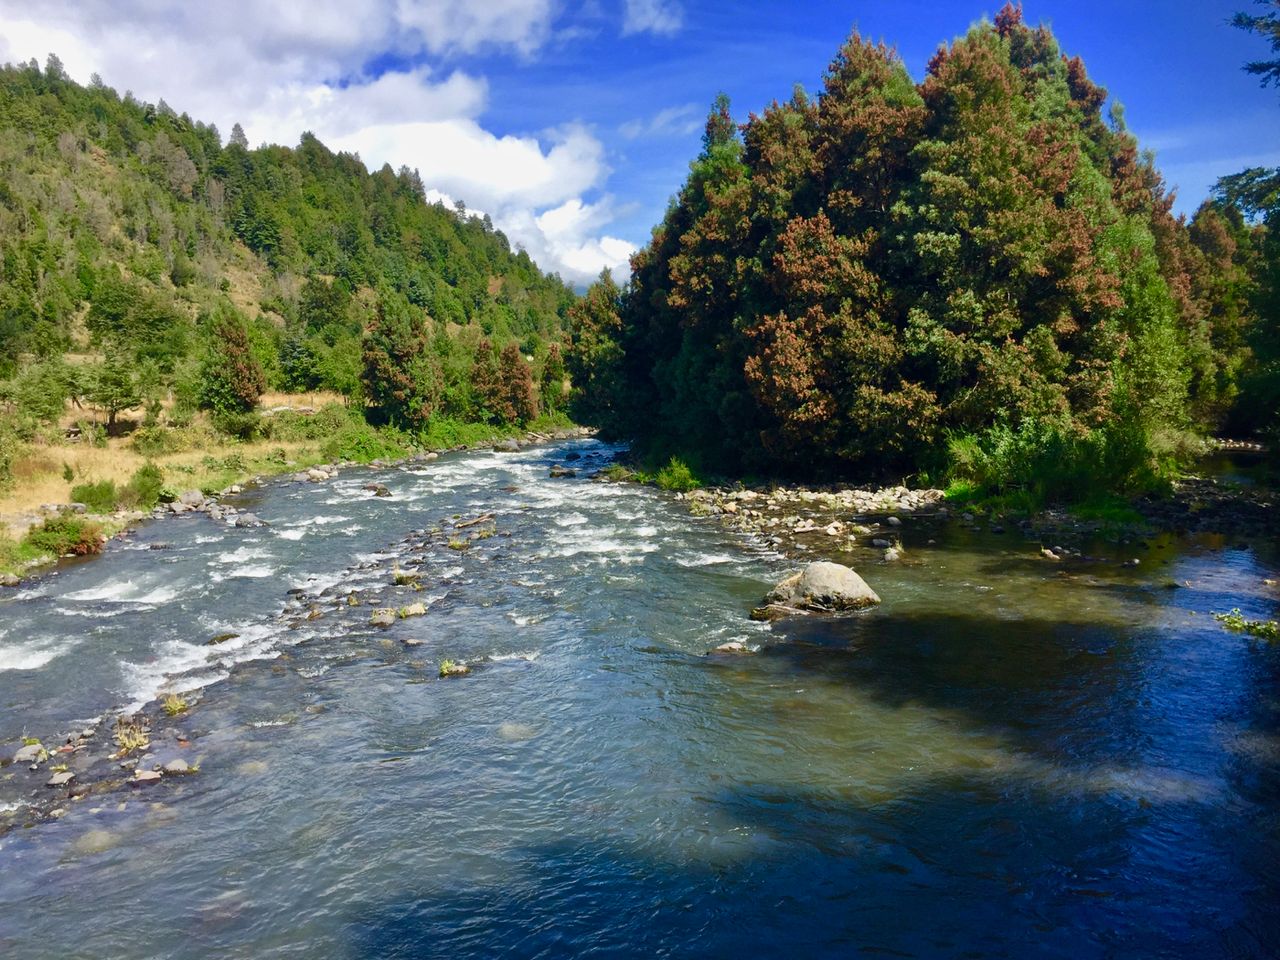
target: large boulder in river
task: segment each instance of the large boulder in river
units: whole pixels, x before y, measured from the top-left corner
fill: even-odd
[[[843,611],[860,609],[881,603],[880,599],[856,571],[835,562],[820,561],[811,563],[801,571],[783,580],[765,598],[766,604],[783,606],[812,611]]]

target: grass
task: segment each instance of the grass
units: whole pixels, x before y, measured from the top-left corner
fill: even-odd
[[[173,717],[181,714],[185,712],[189,709],[189,703],[179,694],[171,692],[163,695],[161,704],[167,716]]]
[[[123,758],[132,753],[144,750],[150,745],[150,738],[149,733],[144,724],[131,718],[120,716],[117,720],[113,738],[119,749],[117,754],[117,758]]]
[[[107,516],[115,509],[149,508],[164,490],[173,495],[194,488],[210,495],[253,478],[292,472],[332,460],[346,459],[358,462],[405,457],[414,446],[437,450],[462,445],[476,445],[528,432],[545,432],[574,426],[564,414],[544,415],[521,429],[436,419],[425,434],[416,438],[367,426],[337,395],[313,392],[304,394],[265,394],[260,402],[263,409],[290,408],[262,420],[269,437],[244,443],[218,433],[202,415],[185,428],[141,428],[129,436],[108,438],[102,446],[49,439],[18,446],[11,459],[12,483],[0,487],[0,573],[20,573],[61,555],[24,539],[28,530],[39,525],[42,506],[75,502],[73,491],[90,501],[91,510],[101,511],[101,532],[109,536],[119,530],[126,521]],[[317,411],[312,416],[295,412],[302,406]]]

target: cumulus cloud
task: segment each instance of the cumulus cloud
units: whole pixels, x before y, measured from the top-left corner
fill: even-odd
[[[627,35],[648,32],[656,34],[672,34],[678,32],[683,24],[683,8],[677,0],[626,0],[624,13],[623,34]]]
[[[453,56],[492,48],[528,58],[551,37],[557,11],[553,0],[318,0],[305,4],[266,4],[249,0],[222,0],[217,4],[120,3],[109,0],[0,0],[0,60],[23,61],[56,51],[70,75],[84,82],[95,71],[109,84],[153,102],[163,97],[173,108],[218,125],[224,134],[240,121],[252,143],[294,143],[308,129],[333,148],[357,152],[372,169],[386,163],[417,168],[427,186],[489,213],[514,242],[526,248],[542,267],[579,282],[625,262],[630,251],[603,233],[609,204],[589,203],[585,196],[602,189],[609,172],[602,145],[588,129],[576,123],[535,136],[497,136],[480,123],[489,95],[485,78],[447,64]],[[543,215],[575,201],[584,212],[572,231]],[[371,73],[367,64],[390,54],[416,67]]]

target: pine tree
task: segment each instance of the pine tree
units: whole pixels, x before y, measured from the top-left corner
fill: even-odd
[[[518,343],[513,341],[504,347],[499,358],[499,382],[501,386],[502,408],[508,423],[522,426],[537,418],[538,412],[531,367],[522,354]]]

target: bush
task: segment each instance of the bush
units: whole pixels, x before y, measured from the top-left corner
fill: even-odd
[[[1051,502],[1078,503],[1117,494],[1151,491],[1165,484],[1172,465],[1155,457],[1147,432],[1131,421],[1079,433],[1055,424],[1027,421],[1015,429],[1000,424],[977,434],[949,437],[950,477],[954,488],[961,483],[969,495],[1013,497],[1033,507]]]
[[[132,437],[130,444],[134,450],[145,456],[157,456],[175,453],[182,449],[182,445],[177,435],[172,430],[157,426],[145,427],[136,430]]]
[[[83,442],[94,448],[105,448],[107,444],[107,432],[105,427],[94,420],[81,420],[76,423]]]
[[[512,434],[512,430],[495,427],[489,424],[463,421],[445,417],[433,417],[425,430],[419,436],[422,444],[429,449],[448,449],[459,446],[469,446],[494,440]]]
[[[79,484],[71,489],[71,498],[73,502],[84,504],[89,512],[103,514],[113,512],[116,508],[118,493],[114,482],[110,480]]]
[[[311,416],[292,410],[284,410],[264,419],[264,433],[271,439],[284,442],[322,440],[333,436],[350,426],[359,422],[346,407],[339,403],[328,403]]]
[[[255,412],[215,411],[212,416],[212,422],[216,430],[230,437],[246,442],[251,442],[261,436],[263,431],[263,418]]]
[[[44,553],[51,553],[57,556],[76,555],[81,556],[99,553],[100,547],[101,526],[72,514],[61,514],[47,519],[40,525],[29,530],[23,542]]]
[[[19,445],[19,440],[15,432],[0,423],[0,492],[11,486],[13,481],[13,465],[16,458]]]
[[[659,488],[672,491],[686,491],[696,489],[702,485],[685,462],[673,456],[655,475],[654,481]]]
[[[407,455],[408,449],[397,435],[385,430],[380,431],[367,424],[352,422],[325,441],[321,448],[323,456],[329,460],[346,460],[365,463],[378,459],[398,459]]]
[[[117,501],[120,506],[135,509],[150,509],[160,502],[164,493],[163,473],[155,464],[148,462],[138,469],[118,495]]]

